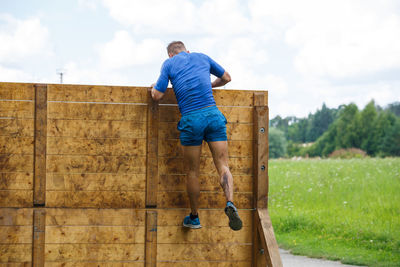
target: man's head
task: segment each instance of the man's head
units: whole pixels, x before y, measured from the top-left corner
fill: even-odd
[[[179,41],[172,41],[167,47],[168,56],[171,58],[172,57],[175,55],[176,55],[183,51],[187,51],[183,42]]]

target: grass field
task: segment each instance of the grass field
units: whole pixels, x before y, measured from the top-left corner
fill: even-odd
[[[337,160],[270,160],[269,165],[270,188],[269,195],[269,209],[277,240],[281,247],[290,249],[292,253],[341,261],[348,264],[375,266],[400,266],[400,158],[369,158],[365,159]]]

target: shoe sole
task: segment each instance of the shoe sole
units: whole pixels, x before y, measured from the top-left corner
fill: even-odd
[[[229,225],[232,230],[237,231],[241,229],[242,227],[242,222],[239,216],[237,211],[236,211],[231,207],[227,207],[225,210],[225,214],[228,216],[229,220]]]
[[[201,225],[197,225],[187,224],[183,223],[183,226],[188,228],[195,229],[199,229],[203,227]]]

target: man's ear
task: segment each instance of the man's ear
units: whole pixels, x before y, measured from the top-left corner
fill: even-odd
[[[190,53],[189,49],[188,51],[187,49],[187,53]]]

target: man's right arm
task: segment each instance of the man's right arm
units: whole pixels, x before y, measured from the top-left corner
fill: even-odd
[[[219,78],[215,79],[212,83],[212,88],[223,86],[231,81],[231,77],[228,72],[225,71],[223,75]]]

